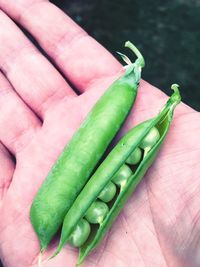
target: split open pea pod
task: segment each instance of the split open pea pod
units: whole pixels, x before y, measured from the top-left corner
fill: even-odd
[[[123,165],[126,164],[127,160],[136,148],[140,147],[142,154],[141,160],[135,166],[128,165],[132,170],[132,174],[125,180],[121,184],[113,200],[108,205],[109,211],[100,223],[95,225],[85,243],[81,245],[79,254],[78,265],[82,263],[88,254],[100,243],[107,231],[109,229],[126,202],[135,189],[147,170],[153,162],[165,138],[171,123],[174,109],[181,99],[177,85],[171,85],[174,92],[158,115],[155,117],[138,125],[128,132],[111,151],[92,176],[76,199],[66,215],[64,221],[61,234],[60,242],[55,255],[60,252],[62,248],[69,239],[80,219],[84,218],[88,210],[98,197],[100,193],[113,178]],[[152,138],[153,134],[155,138]]]

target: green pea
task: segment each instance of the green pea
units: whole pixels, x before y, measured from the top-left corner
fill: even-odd
[[[109,211],[109,209],[107,205],[104,202],[100,201],[95,201],[90,207],[87,211],[85,215],[85,217],[87,220],[89,222],[93,224],[101,223]]]
[[[98,197],[100,199],[104,202],[108,202],[112,200],[114,197],[116,193],[116,187],[114,183],[110,182],[106,185],[106,186],[101,192]]]
[[[155,127],[154,126],[144,138],[140,144],[140,147],[144,149],[148,147],[152,147],[155,143],[156,144],[160,137],[160,135],[158,129]]]
[[[80,247],[84,244],[88,237],[91,231],[91,229],[90,225],[85,219],[81,219],[78,223],[76,227],[71,235],[69,239],[69,243],[75,247]]]
[[[135,165],[139,163],[142,157],[142,152],[140,148],[138,146],[131,154],[126,161],[126,163],[133,165]]]
[[[125,185],[128,179],[132,174],[132,172],[130,168],[125,164],[124,164],[113,177],[112,180],[115,184],[121,187],[122,185],[123,187],[124,183]]]

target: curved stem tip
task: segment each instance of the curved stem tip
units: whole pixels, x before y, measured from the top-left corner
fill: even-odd
[[[125,47],[129,48],[138,58],[139,62],[141,67],[144,67],[145,66],[145,62],[144,58],[141,53],[134,44],[129,41],[128,40],[125,44]]]

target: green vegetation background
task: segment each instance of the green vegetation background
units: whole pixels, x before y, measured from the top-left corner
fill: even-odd
[[[152,84],[160,88],[170,95],[170,84],[175,83],[180,84],[183,101],[200,112],[200,90],[198,81],[200,69],[200,25],[199,21],[200,7],[200,0],[165,0],[122,0],[100,0],[75,0],[71,1],[67,0],[54,0],[52,2],[59,6],[90,34],[116,56],[115,51],[122,51],[124,43],[127,39],[133,41],[143,53],[146,60],[146,66],[143,73],[143,78]]]

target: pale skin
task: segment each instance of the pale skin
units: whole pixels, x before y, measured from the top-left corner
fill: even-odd
[[[32,228],[29,217],[29,209],[35,194],[54,162],[65,145],[91,108],[104,91],[120,74],[121,66],[115,58],[93,39],[89,36],[59,9],[47,1],[35,0],[0,0],[0,70],[0,232],[0,257],[5,267],[36,267],[39,250],[39,241]],[[110,266],[123,267],[133,266],[142,267],[180,267],[185,266],[196,267],[200,265],[200,181],[199,177],[200,169],[199,163],[200,153],[200,117],[198,112],[182,103],[176,109],[173,123],[165,143],[156,160],[133,195],[128,202],[117,220],[99,248],[93,253],[88,258],[83,266],[92,267],[106,267]],[[121,135],[136,124],[157,114],[168,97],[159,90],[142,80],[139,90],[137,101],[120,134]],[[57,257],[50,261],[42,263],[44,267],[71,267],[75,266],[77,251],[67,245]],[[46,53],[67,78],[80,94],[79,97],[51,63],[34,46],[10,18],[15,20],[31,33]],[[44,259],[51,255],[58,241],[56,239],[44,255]]]

